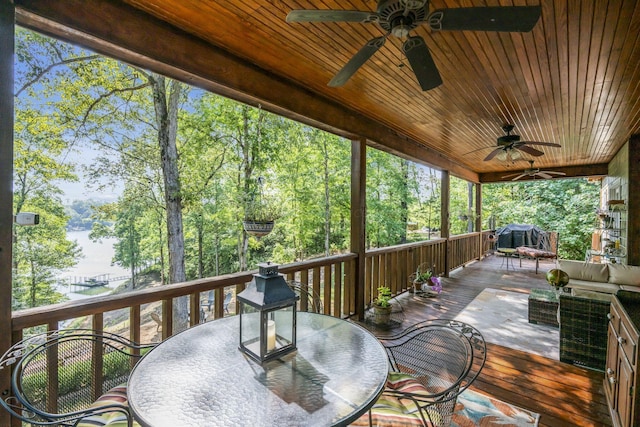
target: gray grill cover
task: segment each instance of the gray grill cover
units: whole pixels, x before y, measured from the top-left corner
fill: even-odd
[[[516,248],[519,246],[527,246],[547,250],[549,250],[549,241],[547,233],[543,230],[535,225],[510,224],[497,230],[496,232],[498,239],[498,243],[497,247],[502,248]]]

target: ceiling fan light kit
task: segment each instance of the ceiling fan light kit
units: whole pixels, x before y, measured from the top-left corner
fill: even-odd
[[[522,158],[522,152],[526,153],[532,156],[541,156],[545,153],[533,147],[531,145],[554,147],[561,147],[561,145],[556,143],[531,141],[520,141],[520,135],[512,134],[515,125],[505,124],[502,128],[505,133],[506,134],[497,138],[497,146],[484,159],[484,161],[488,161],[497,156],[498,159],[503,161],[508,159],[517,160]]]
[[[374,38],[365,44],[329,82],[329,86],[339,87],[345,84],[383,45],[390,35],[405,40],[402,48],[422,90],[426,91],[440,86],[442,82],[438,69],[423,38],[417,35],[409,36],[410,32],[423,24],[427,24],[432,31],[486,31],[509,32],[530,32],[538,21],[541,14],[541,6],[510,6],[472,7],[445,9],[438,9],[429,14],[429,0],[378,0],[376,12],[345,10],[293,10],[287,15],[286,22],[335,22],[376,23],[387,32],[384,36]]]

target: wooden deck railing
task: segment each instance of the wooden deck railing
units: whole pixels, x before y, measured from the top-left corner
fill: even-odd
[[[159,339],[157,331],[161,328],[161,336],[163,340],[178,330],[174,326],[174,301],[178,298],[188,298],[188,327],[202,322],[202,304],[208,307],[208,293],[213,290],[215,298],[208,316],[218,318],[237,312],[237,303],[233,300],[227,314],[225,310],[225,294],[230,292],[235,295],[243,289],[257,271],[248,271],[215,277],[133,291],[125,293],[84,299],[14,312],[12,316],[12,342],[17,342],[31,333],[30,328],[57,330],[61,322],[78,322],[85,319],[84,325],[95,330],[111,330],[115,327],[105,314],[122,310],[116,317],[121,329],[128,330],[129,338],[136,342],[142,342],[143,332],[153,331],[154,338]],[[473,233],[448,239],[439,239],[384,248],[367,251],[365,257],[365,304],[370,304],[375,297],[379,286],[388,286],[395,296],[410,288],[409,277],[419,265],[425,263],[433,267],[438,274],[445,274],[446,258],[447,254],[453,257],[451,265],[458,266],[479,257],[481,233]],[[279,271],[289,279],[298,281],[321,299],[324,313],[332,316],[346,318],[356,313],[355,300],[355,281],[356,253],[340,255],[280,266]],[[300,310],[307,310],[307,300],[301,299]],[[54,378],[55,365],[49,369]]]
[[[460,267],[475,259],[479,259],[482,255],[480,249],[481,240],[483,233],[474,232],[453,236],[449,238],[449,261],[448,265],[450,270]]]
[[[215,298],[210,315],[215,319],[225,316],[224,298],[227,292],[235,293],[241,292],[257,271],[247,271],[118,294],[72,301],[14,312],[12,318],[13,342],[20,341],[26,329],[45,326],[49,330],[58,329],[60,322],[67,322],[87,316],[91,316],[91,327],[97,330],[104,329],[104,314],[116,310],[128,310],[128,321],[131,340],[140,341],[141,324],[152,322],[151,312],[156,313],[161,322],[163,340],[174,332],[173,317],[174,299],[184,297],[189,299],[189,325],[193,326],[202,321],[200,308],[209,291],[213,290]],[[432,265],[438,274],[445,274],[446,257],[449,252],[449,267],[453,269],[480,257],[481,238],[486,239],[487,233],[470,233],[446,239],[439,239],[370,250],[365,253],[365,304],[369,304],[376,296],[378,286],[388,286],[394,294],[402,293],[410,287],[409,277],[421,263]],[[350,253],[280,266],[279,270],[289,279],[299,281],[320,297],[325,314],[346,318],[356,313],[354,276],[356,255]],[[228,313],[236,313],[235,298]],[[306,301],[302,301],[300,309],[307,310]]]

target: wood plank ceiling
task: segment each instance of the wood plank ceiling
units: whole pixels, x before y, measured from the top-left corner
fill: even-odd
[[[228,52],[282,80],[291,81],[322,97],[385,125],[409,140],[425,146],[434,156],[423,156],[422,160],[441,167],[440,156],[476,174],[481,181],[499,180],[502,175],[519,171],[529,166],[526,160],[535,159],[535,166],[549,170],[563,170],[572,175],[601,171],[630,137],[640,132],[640,2],[635,0],[431,0],[429,9],[477,6],[541,5],[542,17],[530,33],[499,33],[460,31],[432,31],[424,24],[411,33],[424,37],[442,77],[443,85],[423,93],[401,50],[402,40],[393,37],[341,88],[326,86],[330,79],[368,40],[385,34],[377,23],[286,23],[286,15],[293,9],[334,9],[376,11],[377,1],[371,0],[122,0],[127,4]],[[511,123],[523,140],[559,143],[562,148],[540,147],[545,155],[533,158],[526,154],[518,161],[482,160],[496,145],[504,123]],[[22,3],[29,5],[29,0],[16,0],[17,8]],[[118,24],[113,22],[113,31],[118,32]]]

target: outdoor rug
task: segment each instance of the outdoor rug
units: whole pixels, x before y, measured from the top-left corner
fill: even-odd
[[[487,342],[543,356],[555,360],[559,360],[559,329],[545,325],[532,324],[528,323],[528,294],[505,291],[490,288],[486,288],[469,304],[465,308],[455,319],[469,324],[475,327],[480,331]]]
[[[489,427],[493,426],[510,427],[516,427],[537,426],[539,421],[539,414],[524,409],[478,393],[470,390],[466,390],[458,397],[451,426],[454,427],[471,427],[478,426]]]

